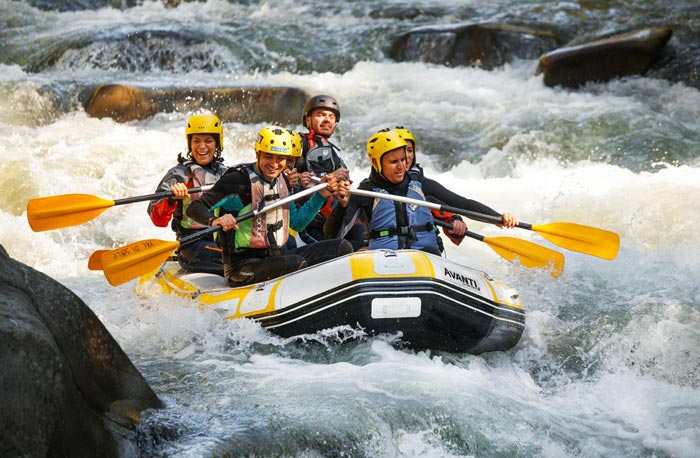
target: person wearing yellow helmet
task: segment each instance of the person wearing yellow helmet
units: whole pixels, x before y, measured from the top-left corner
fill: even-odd
[[[186,137],[186,156],[178,155],[178,164],[167,172],[157,187],[156,192],[169,191],[173,196],[150,201],[147,211],[153,223],[159,227],[167,227],[169,222],[178,240],[206,227],[186,216],[186,210],[193,200],[198,199],[201,193],[189,194],[189,188],[213,184],[223,175],[226,169],[221,156],[224,144],[223,127],[219,118],[212,114],[192,115],[187,122],[185,131]],[[207,237],[178,249],[177,260],[183,269],[194,272],[203,272],[223,275],[223,264],[221,260],[221,250],[212,237]]]
[[[269,126],[259,130],[255,145],[256,162],[229,168],[219,181],[188,208],[187,215],[202,224],[221,227],[224,231],[221,237],[223,251],[224,277],[230,286],[240,286],[268,280],[352,252],[352,246],[345,240],[327,240],[293,249],[286,247],[290,229],[299,231],[304,229],[339,184],[333,176],[323,177],[323,181],[328,183],[328,188],[314,193],[301,207],[291,203],[257,215],[240,223],[236,220],[237,216],[260,208],[290,195],[290,186],[284,173],[287,168],[287,162],[293,155],[293,138],[286,129],[278,126]],[[220,216],[211,215],[216,208]]]
[[[442,231],[455,245],[459,245],[463,241],[467,227],[461,216],[454,213],[433,209],[431,211],[434,218],[450,225],[450,227],[443,227]],[[417,162],[417,143],[414,134],[409,130],[401,126],[397,126],[394,130],[406,141],[406,155],[408,174],[414,177],[424,175],[423,169]],[[437,241],[440,252],[444,252],[444,245],[439,235],[439,230],[436,226]],[[460,229],[463,224],[464,230]]]
[[[292,153],[287,161],[287,170],[284,171],[287,176],[287,179],[291,187],[295,189],[299,188],[300,181],[299,174],[296,168],[296,163],[302,154],[302,137],[298,132],[288,129],[287,130],[292,140]]]
[[[335,194],[339,204],[328,219],[324,228],[327,236],[342,236],[343,231],[359,216],[363,216],[368,222],[367,232],[370,249],[419,249],[440,255],[434,230],[434,217],[427,207],[395,202],[388,199],[375,198],[350,194],[349,182],[341,182]],[[503,217],[504,226],[511,227],[517,225],[517,219],[509,213],[500,214],[486,205],[451,192],[439,183],[424,176],[412,176],[407,173],[408,165],[406,161],[406,142],[396,130],[384,129],[371,136],[367,143],[367,152],[371,165],[370,176],[359,184],[359,188],[379,193],[387,193],[417,200],[426,200],[437,201],[456,207],[485,214]],[[461,231],[467,230],[465,225]]]

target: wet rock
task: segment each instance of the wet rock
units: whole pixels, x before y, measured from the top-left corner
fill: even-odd
[[[575,46],[562,48],[543,55],[539,60],[537,74],[544,73],[544,83],[548,86],[562,86],[572,88],[576,88],[588,82],[605,82],[617,77],[643,74],[660,58],[665,47],[672,35],[671,29],[662,27],[655,27],[618,35]]]
[[[27,3],[38,9],[51,11],[52,10],[64,12],[69,11],[95,10],[108,7],[119,8],[126,8],[135,6],[142,2],[137,0],[52,0],[27,0]]]
[[[516,58],[532,59],[558,46],[554,34],[548,31],[513,25],[492,23],[482,23],[480,24],[456,25],[440,27],[435,26],[418,28],[405,33],[397,38],[392,45],[389,56],[397,61],[421,61],[451,66],[476,65],[486,69],[494,69],[511,61]]]
[[[369,15],[372,19],[389,18],[403,20],[407,20],[414,19],[424,13],[426,11],[422,8],[407,6],[396,6],[392,7],[386,7],[376,10],[371,11]]]
[[[192,112],[200,110],[208,110],[216,114],[225,122],[255,123],[264,122],[283,124],[296,123],[307,98],[307,94],[300,89],[285,87],[255,87],[191,89],[185,88],[147,88],[115,84],[97,87],[83,108],[91,116],[101,118],[110,117],[119,122],[145,119],[161,112]]]
[[[10,258],[4,248],[0,246],[0,402],[0,450],[4,456],[73,458],[98,457],[136,456],[136,427],[140,421],[140,412],[146,409],[163,407],[161,402],[93,312],[69,290],[45,275]]]

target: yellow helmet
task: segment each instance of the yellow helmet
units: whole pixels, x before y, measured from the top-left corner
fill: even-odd
[[[297,158],[301,157],[302,153],[302,137],[298,132],[287,129],[287,130],[290,135],[292,139],[292,152],[291,157]]]
[[[284,156],[293,156],[293,151],[292,146],[293,142],[292,138],[287,129],[277,126],[269,126],[260,130],[255,145],[255,151]]]
[[[189,154],[191,151],[191,135],[196,134],[210,134],[214,136],[217,143],[217,149],[220,153],[223,149],[223,128],[220,119],[214,115],[211,114],[207,115],[193,115],[188,120],[186,129],[187,149]]]
[[[406,141],[407,141],[409,140],[413,142],[414,149],[416,145],[416,141],[414,136],[411,131],[407,129],[402,126],[396,126],[394,130],[398,132],[401,137]]]
[[[382,172],[381,158],[385,154],[396,149],[407,146],[405,140],[395,130],[383,129],[375,134],[368,140],[367,147],[367,152],[372,166],[378,173]]]

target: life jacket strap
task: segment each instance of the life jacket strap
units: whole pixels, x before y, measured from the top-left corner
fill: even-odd
[[[397,228],[389,228],[385,230],[379,231],[370,231],[369,238],[373,240],[374,239],[382,237],[391,237],[396,235],[401,236],[407,236],[412,239],[416,239],[416,232],[424,232],[433,231],[435,227],[433,223],[425,223],[427,224],[412,226],[404,226]]]

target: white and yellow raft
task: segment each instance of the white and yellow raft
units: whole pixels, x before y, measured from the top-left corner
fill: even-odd
[[[139,284],[139,291],[153,291],[154,282],[165,293],[191,298],[204,307],[213,308],[226,319],[248,318],[254,320],[270,331],[284,337],[307,334],[344,325],[361,328],[366,334],[401,333],[401,341],[408,348],[473,353],[508,350],[517,344],[524,329],[525,311],[517,291],[493,279],[486,273],[456,264],[446,259],[420,251],[410,250],[377,250],[357,252],[265,282],[244,287],[232,288],[226,286],[222,277],[210,274],[184,272],[174,261],[164,264],[161,269],[141,278]]]

